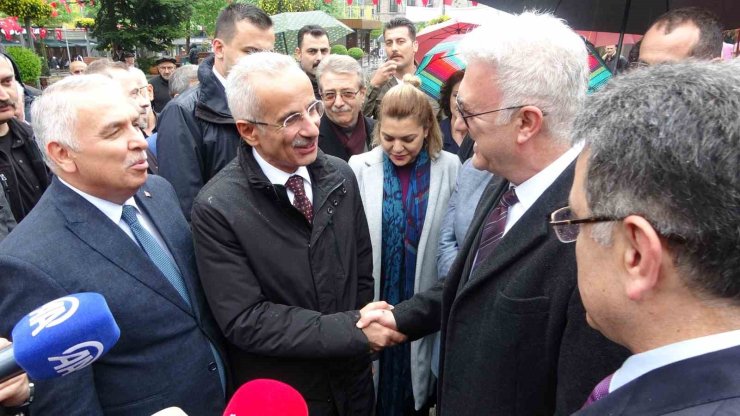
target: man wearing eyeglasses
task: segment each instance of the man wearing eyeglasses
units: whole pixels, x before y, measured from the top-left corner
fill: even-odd
[[[321,150],[328,154],[348,161],[350,157],[367,151],[370,146],[372,132],[375,124],[374,120],[363,115],[361,111],[365,96],[364,78],[361,67],[355,59],[344,55],[331,55],[321,62],[316,71],[319,84],[320,96],[324,103],[327,116],[322,118],[319,135],[319,146]]]
[[[575,125],[574,139],[586,141],[584,153],[579,157],[569,207],[553,212],[551,224],[561,241],[575,243],[578,270],[578,284],[590,325],[634,353],[617,371],[600,382],[579,415],[737,415],[740,404],[740,258],[737,251],[740,246],[740,120],[727,114],[735,114],[740,103],[738,64],[694,62],[653,67],[624,76],[593,97]]]
[[[585,100],[587,84],[587,51],[580,37],[552,15],[527,13],[502,16],[468,34],[459,47],[468,65],[458,93],[458,128],[467,127],[474,144],[473,166],[496,175],[484,191],[466,237],[443,285],[398,304],[393,311],[374,311],[368,305],[359,326],[375,319],[406,334],[411,341],[441,328],[440,371],[438,382],[438,411],[444,415],[539,415],[568,414],[580,408],[594,384],[615,369],[627,353],[587,326],[576,283],[575,257],[572,247],[562,245],[544,223],[547,216],[566,201],[572,183],[574,162],[581,148],[570,144],[572,123]]]
[[[226,95],[241,138],[237,157],[203,188],[193,206],[192,219],[197,261],[205,293],[216,319],[229,343],[229,359],[236,386],[258,378],[278,379],[296,388],[306,398],[311,416],[348,416],[373,414],[374,397],[370,361],[370,352],[403,340],[403,336],[378,324],[360,330],[355,326],[361,308],[373,299],[372,251],[368,229],[356,179],[346,163],[318,150],[319,126],[324,110],[324,102],[315,99],[309,78],[290,56],[263,51],[244,58],[232,68],[226,84]]]
[[[201,61],[198,70],[199,85],[187,91],[171,101],[160,114],[158,127],[157,152],[160,162],[160,175],[167,179],[174,187],[184,214],[189,221],[193,201],[203,185],[232,160],[236,155],[240,139],[234,120],[227,104],[224,89],[225,79],[238,59],[252,52],[273,49],[275,38],[271,18],[255,5],[234,2],[221,11],[216,22],[214,39],[212,43],[214,55]]]

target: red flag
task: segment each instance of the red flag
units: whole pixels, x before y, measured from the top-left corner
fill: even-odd
[[[60,29],[55,29],[55,36],[57,40],[61,41],[62,39],[62,30]]]
[[[52,9],[52,13],[51,15],[52,17],[56,17],[58,16],[58,12],[55,8],[53,11]]]
[[[378,0],[372,0],[372,2],[373,6],[377,6],[378,4]]]
[[[9,41],[13,38],[12,37],[10,33],[10,30],[6,29],[2,29],[3,34],[4,32],[5,38],[8,42]]]
[[[452,0],[444,0],[444,4],[450,6],[452,5]]]
[[[348,5],[350,5],[351,6],[353,2],[353,0],[346,0],[347,4]]]
[[[55,9],[56,7],[57,9],[57,4],[56,2],[52,2],[51,4],[50,2],[50,6]]]
[[[424,7],[427,7],[429,0],[422,0],[422,3]]]
[[[323,0],[325,4],[327,4],[331,3],[331,0]]]
[[[45,39],[47,35],[47,31],[46,29],[42,27],[40,30],[40,37],[43,39]]]
[[[403,0],[396,0],[396,4],[399,5],[401,5]]]
[[[479,2],[475,1],[470,2],[472,3],[472,7],[473,5],[474,7],[478,5],[478,3]]]

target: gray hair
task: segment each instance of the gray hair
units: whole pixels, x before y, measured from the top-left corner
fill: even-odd
[[[169,94],[173,97],[182,93],[190,87],[191,82],[197,79],[198,65],[187,64],[189,65],[184,65],[174,71],[170,77],[169,82]]]
[[[360,88],[364,87],[364,74],[362,69],[357,60],[347,55],[329,55],[327,58],[323,59],[316,69],[316,78],[318,82],[321,89],[321,78],[323,74],[327,72],[337,74],[344,74],[355,75],[357,76]]]
[[[250,82],[250,75],[264,75],[274,79],[291,72],[305,74],[292,57],[273,52],[258,52],[243,57],[232,68],[227,78],[225,87],[228,104],[234,120],[255,120],[261,117],[260,109],[261,103],[257,95],[257,82]]]
[[[740,192],[740,119],[736,116],[740,103],[740,65],[731,63],[685,62],[645,68],[616,79],[602,91],[591,96],[575,125],[573,140],[584,140],[590,149],[586,196],[592,215],[620,218],[633,214],[640,215],[650,222],[659,234],[666,238],[678,269],[687,286],[706,295],[740,302]],[[592,239],[607,246],[611,240],[611,225],[593,228]]]
[[[526,12],[519,15],[501,14],[485,25],[474,30],[461,42],[460,51],[468,62],[477,61],[491,66],[492,72],[491,79],[496,81],[502,93],[501,108],[523,105],[535,105],[548,115],[544,119],[544,126],[553,138],[564,142],[569,141],[573,122],[585,99],[588,82],[588,70],[587,51],[584,41],[561,20],[549,14]],[[508,122],[513,112],[500,112],[499,123]]]
[[[67,148],[78,151],[78,143],[75,137],[78,107],[88,101],[87,95],[94,90],[103,90],[114,94],[120,91],[120,86],[110,78],[101,74],[81,75],[82,76],[67,77],[53,84],[44,90],[43,94],[35,99],[31,107],[31,119],[36,142],[41,151],[45,162],[49,168],[55,171],[56,166],[47,153],[47,145],[51,142],[56,142]]]

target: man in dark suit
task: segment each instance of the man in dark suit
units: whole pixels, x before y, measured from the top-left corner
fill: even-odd
[[[438,405],[442,415],[546,415],[570,413],[581,407],[594,383],[615,370],[627,353],[588,326],[577,289],[574,249],[560,243],[544,219],[566,201],[580,147],[570,145],[571,125],[585,97],[587,81],[586,50],[581,39],[553,15],[524,14],[516,16],[506,15],[471,32],[460,47],[468,63],[458,94],[459,124],[465,124],[476,145],[472,165],[497,175],[484,192],[466,238],[444,284],[396,306],[393,311],[364,309],[360,327],[373,318],[399,330],[413,340],[439,329],[441,321],[441,342]]]
[[[319,91],[327,112],[321,122],[319,129],[319,146],[325,153],[348,161],[351,156],[368,151],[372,140],[372,133],[375,123],[373,119],[364,116],[361,111],[366,91],[362,69],[356,60],[346,55],[331,55],[321,62],[316,71],[319,84]]]
[[[137,126],[138,112],[132,99],[125,95],[117,83],[101,75],[86,75],[65,79],[48,88],[34,104],[34,128],[39,145],[49,166],[56,175],[50,187],[29,215],[0,245],[0,336],[7,337],[16,321],[39,305],[67,294],[81,292],[97,292],[104,296],[121,330],[120,339],[110,352],[88,368],[59,379],[36,382],[36,393],[31,412],[41,415],[149,415],[166,407],[177,406],[192,415],[218,415],[224,407],[225,373],[218,350],[219,334],[205,303],[196,272],[191,235],[172,188],[165,180],[154,176],[147,177],[146,142]]]
[[[580,415],[740,415],[740,403],[740,255],[740,211],[740,121],[734,115],[740,103],[738,64],[694,62],[654,67],[629,74],[592,99],[576,125],[574,138],[585,140],[587,147],[578,160],[569,206],[553,213],[554,228],[563,242],[577,242],[578,283],[590,325],[634,353],[615,373],[598,384]]]

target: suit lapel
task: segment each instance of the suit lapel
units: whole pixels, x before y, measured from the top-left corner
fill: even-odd
[[[189,309],[177,292],[150,260],[144,251],[124,232],[96,207],[72,190],[62,184],[55,177],[48,191],[53,195],[54,203],[67,220],[67,228],[81,240],[94,250],[138,281],[188,313]]]

